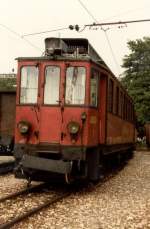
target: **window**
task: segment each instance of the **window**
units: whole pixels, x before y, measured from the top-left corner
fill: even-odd
[[[95,70],[92,70],[92,73],[90,81],[90,104],[91,106],[95,106],[95,107],[97,106],[98,94],[98,80],[99,72]]]
[[[22,67],[21,72],[21,80],[20,97],[20,102],[21,104],[30,103],[32,104],[37,103],[38,87],[38,68],[34,66],[24,66],[26,67]]]
[[[127,109],[127,120],[130,121],[130,100],[128,98]]]
[[[115,112],[118,116],[119,114],[119,87],[116,87],[116,98],[115,102],[116,106]]]
[[[47,66],[45,72],[45,77],[44,94],[44,104],[58,104],[59,102],[59,92],[60,76],[60,68],[56,66]]]
[[[120,92],[120,115],[122,119],[123,117],[123,107],[124,99],[123,92]]]
[[[85,100],[85,87],[86,71],[84,67],[68,67],[66,73],[66,86],[65,99],[65,103],[70,105],[79,104],[84,104]]]
[[[132,120],[132,115],[133,111],[132,113],[133,109],[133,105],[131,101],[130,102],[130,119],[131,123],[133,119]]]
[[[123,118],[125,121],[126,117],[126,96],[124,94],[124,98],[123,109]]]
[[[108,96],[108,110],[109,112],[113,112],[113,96],[114,84],[112,79],[110,79],[109,82]]]

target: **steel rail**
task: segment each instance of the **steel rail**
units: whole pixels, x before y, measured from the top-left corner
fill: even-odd
[[[43,184],[33,186],[26,189],[24,189],[15,193],[10,194],[1,198],[0,199],[0,203],[4,203],[3,202],[14,198],[20,196],[24,194],[27,194],[37,190],[41,188],[44,188],[49,184],[45,183],[41,183]]]
[[[0,176],[2,176],[9,173],[9,172],[13,171],[14,166],[14,162],[4,162],[6,163],[1,163],[0,166]]]
[[[53,200],[44,201],[46,202],[42,204],[37,207],[35,207],[33,208],[21,215],[16,217],[9,221],[0,225],[0,229],[8,229],[15,225],[15,224],[20,222],[32,215],[36,214],[38,212],[43,209],[48,207],[49,206],[54,204],[69,196],[71,193],[72,192],[68,192],[66,193],[65,193],[52,199]]]
[[[53,199],[47,201],[47,200],[42,204],[38,206],[28,210],[24,213],[23,214],[16,217],[11,220],[8,219],[8,222],[4,223],[0,225],[0,229],[8,229],[15,225],[16,224],[37,213],[47,207],[56,203],[69,196],[74,192],[70,191],[73,189],[71,188],[72,189],[68,192],[66,192],[58,196],[53,198]],[[94,188],[94,189],[99,187],[112,178],[124,167],[124,164],[122,164],[118,167],[115,167],[115,169],[113,169],[107,173],[105,174],[103,179],[101,179],[101,182],[97,182],[91,186]],[[82,186],[78,186],[80,187],[80,191],[85,188],[85,186],[81,187]],[[30,187],[29,191],[31,189]],[[22,191],[25,192],[25,190]],[[10,197],[13,198],[13,197],[14,196]],[[87,189],[88,191],[88,188]]]

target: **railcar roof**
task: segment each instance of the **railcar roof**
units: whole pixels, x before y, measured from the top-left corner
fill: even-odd
[[[97,61],[92,59],[92,58],[85,56],[80,56],[76,58],[72,57],[55,56],[51,57],[53,56],[43,56],[39,57],[19,57],[15,59],[19,61],[17,62],[26,61],[53,61],[51,60],[58,61],[86,61],[90,62],[90,61],[100,66],[111,73],[112,74],[113,74],[109,67],[105,64],[105,62],[101,60],[102,61]]]
[[[30,60],[40,61],[47,60],[74,61],[94,61],[95,63],[103,65],[107,69],[110,71],[109,67],[108,67],[104,61],[94,48],[92,46],[86,38],[61,38],[51,37],[45,39],[45,51],[43,56],[39,57],[21,57],[17,58],[18,61],[27,60],[29,61]]]
[[[115,81],[117,81],[120,86],[125,93],[127,94],[126,90],[124,88],[120,82],[107,65],[101,57],[97,52],[92,46],[87,39],[83,38],[58,38],[52,37],[50,38],[46,38],[45,41],[45,51],[43,56],[37,57],[19,57],[17,58],[18,62],[25,61],[37,61],[41,62],[46,61],[53,61],[51,60],[58,61],[70,61],[74,62],[83,61],[91,62],[97,65],[113,77]]]
[[[21,61],[29,61],[27,60],[32,61],[36,60],[39,61],[43,61],[47,60],[47,61],[51,60],[68,61],[92,61],[98,64],[102,64],[103,65],[107,68],[109,69],[109,68],[103,60],[97,60],[99,61],[94,60],[90,57],[86,56],[79,56],[75,58],[75,57],[64,56],[60,56],[56,55],[58,56],[49,56],[33,57],[20,57],[16,58],[16,60]]]

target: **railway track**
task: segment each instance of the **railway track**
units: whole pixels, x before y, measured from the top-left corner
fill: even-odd
[[[2,216],[1,212],[1,208],[6,208],[10,207],[11,203],[10,201],[14,202],[23,201],[24,198],[28,200],[28,194],[34,194],[39,192],[37,191],[40,191],[40,195],[44,195],[45,191],[41,192],[41,190],[45,188],[50,192],[52,191],[54,193],[50,196],[51,195],[46,196],[42,202],[43,203],[38,203],[37,206],[31,207],[27,209],[23,209],[17,216],[14,214],[9,217],[3,221],[0,225],[0,229],[8,229],[15,225],[16,224],[39,212],[45,208],[54,204],[58,202],[72,194],[79,191],[80,192],[83,190],[88,192],[90,187],[90,189],[94,189],[100,186],[115,176],[122,168],[122,166],[119,166],[119,168],[108,172],[103,178],[100,183],[95,184],[91,186],[88,185],[84,183],[82,183],[79,185],[72,186],[68,191],[56,190],[52,189],[54,190],[47,189],[48,185],[44,183],[44,184],[37,185],[33,187],[25,189],[13,194],[11,194],[5,197],[1,198],[0,199],[0,213]],[[3,207],[2,205],[3,203],[7,204]],[[18,200],[19,197],[21,197],[21,200]],[[38,201],[38,196],[36,198]],[[30,198],[32,198],[31,195]]]
[[[14,162],[8,162],[6,163],[0,163],[0,175],[3,175],[13,171],[14,167]]]
[[[60,201],[64,198],[68,197],[71,193],[72,192],[62,192],[64,193],[56,191],[54,194],[54,190],[52,190],[53,194],[52,195],[45,198],[45,199],[41,204],[37,204],[37,206],[33,207],[29,207],[29,209],[24,209],[22,213],[22,210],[20,215],[20,212],[16,217],[16,213],[15,213],[6,219],[0,224],[0,229],[8,229],[15,225],[16,224],[24,220],[30,216],[31,216],[45,208],[51,205]],[[41,192],[42,189],[47,188],[47,184],[42,184],[37,186],[36,186],[23,190],[19,191],[19,192],[12,194],[9,195],[0,199],[0,209],[6,209],[11,208],[11,206],[16,200],[16,203],[21,202],[24,204],[24,198],[28,199],[33,198],[30,196],[29,198],[28,195],[38,193],[39,190]],[[38,197],[40,196],[38,196],[36,198],[38,203]],[[0,222],[3,221],[0,217]],[[18,198],[21,198],[19,201]],[[12,203],[10,202],[11,200],[12,202]]]
[[[19,191],[15,193],[12,193],[8,195],[1,198],[0,199],[0,204],[8,200],[10,200],[14,198],[19,197],[19,196],[31,193],[35,191],[39,191],[38,190],[46,187],[48,185],[44,183],[41,183],[43,184],[33,186]]]

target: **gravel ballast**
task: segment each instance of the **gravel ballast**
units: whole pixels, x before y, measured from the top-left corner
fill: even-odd
[[[61,229],[78,229],[82,228],[87,229],[131,229],[129,228],[138,229],[146,229],[150,228],[150,152],[146,152],[135,152],[134,158],[130,160],[124,168],[111,178],[97,187],[76,193],[56,204],[27,219],[27,220],[14,226],[13,229],[19,228],[22,229],[40,228]],[[1,183],[2,178],[0,180]]]
[[[13,174],[8,174],[4,175],[1,175],[0,178],[0,198],[1,198],[8,195],[9,194],[11,194],[23,189],[27,187],[27,182],[25,180],[15,179]]]

